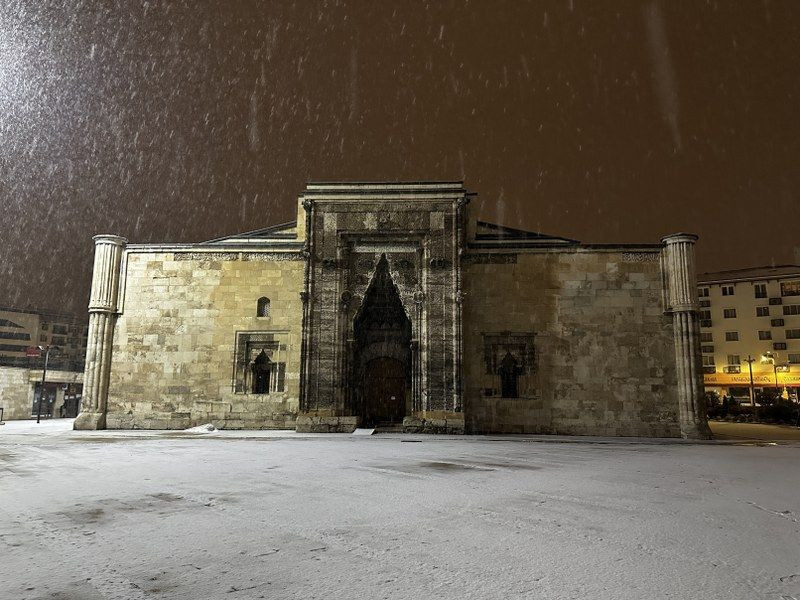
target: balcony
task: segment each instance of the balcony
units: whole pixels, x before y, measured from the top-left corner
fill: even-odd
[[[773,350],[786,350],[787,346],[785,342],[777,342],[773,343]]]
[[[778,319],[772,319],[771,322],[771,326],[774,327],[783,327],[785,323],[784,324],[784,319],[780,318],[776,318]]]
[[[715,374],[716,372],[716,367],[712,366],[704,366],[703,369],[703,373],[706,374]]]
[[[712,326],[712,320],[708,319],[704,320],[700,320],[700,327],[707,328],[711,328]]]
[[[736,374],[741,373],[741,366],[739,365],[729,365],[723,368],[724,373],[732,374]]]
[[[782,303],[782,298],[780,297],[775,297],[773,298],[769,298],[769,305],[781,305]]]

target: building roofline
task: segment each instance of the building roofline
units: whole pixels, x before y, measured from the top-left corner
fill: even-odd
[[[309,182],[299,196],[300,198],[327,199],[334,200],[357,197],[367,197],[382,198],[389,195],[400,196],[407,198],[411,196],[420,196],[426,199],[447,199],[472,195],[465,189],[462,181],[384,182]]]
[[[41,316],[39,317],[59,318],[63,317],[71,319],[81,319],[83,315],[78,315],[71,313],[63,313],[47,310],[33,309],[26,309],[4,306],[0,306],[0,312],[10,312]]]
[[[274,225],[249,231],[224,236],[201,242],[198,244],[213,244],[231,240],[238,240],[243,238],[264,239],[287,239],[287,237],[270,237],[270,236],[297,226],[297,219]]]
[[[263,240],[255,240],[251,242],[239,241],[211,244],[207,242],[193,243],[137,244],[130,244],[126,246],[126,252],[179,252],[200,251],[210,253],[221,252],[228,250],[236,251],[267,252],[283,251],[288,252],[304,249],[304,242],[278,240],[259,244]]]
[[[700,273],[697,277],[698,283],[711,284],[716,283],[779,279],[800,277],[800,265],[788,264],[786,265],[766,266]],[[785,270],[782,272],[775,272],[781,269]]]

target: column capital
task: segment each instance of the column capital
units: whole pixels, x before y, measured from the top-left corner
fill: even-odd
[[[677,233],[661,238],[664,245],[662,252],[662,266],[665,270],[665,298],[667,311],[696,311],[699,307],[696,286],[695,256],[695,244],[698,239],[697,235],[686,233]]]
[[[92,238],[96,245],[103,243],[111,244],[115,245],[122,246],[126,245],[128,241],[126,238],[119,236],[111,234],[98,234]]]
[[[697,242],[699,238],[696,234],[686,233],[682,232],[680,233],[676,233],[664,236],[661,238],[661,242],[668,245],[678,243],[689,243],[693,244]]]
[[[92,285],[90,295],[89,312],[103,312],[112,313],[116,311],[119,286],[119,281],[122,257],[127,240],[119,236],[107,234],[93,236],[95,247]]]

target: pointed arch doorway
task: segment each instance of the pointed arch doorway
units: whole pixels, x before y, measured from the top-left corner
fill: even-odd
[[[355,400],[363,427],[399,424],[409,412],[408,408],[411,386],[411,349],[412,329],[396,287],[391,277],[387,257],[383,254],[378,262],[374,276],[365,294],[363,302],[354,320]]]

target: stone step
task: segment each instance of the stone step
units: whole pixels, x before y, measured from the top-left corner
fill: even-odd
[[[402,433],[404,432],[402,423],[398,423],[394,424],[381,424],[375,427],[374,434],[389,433]]]

